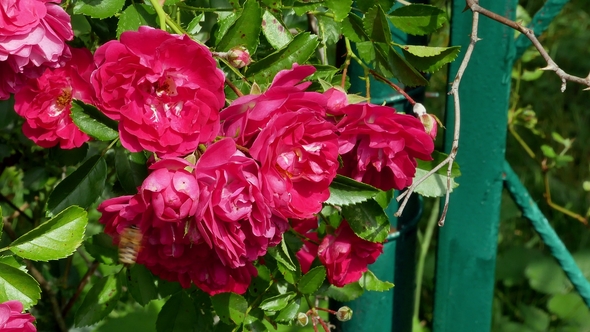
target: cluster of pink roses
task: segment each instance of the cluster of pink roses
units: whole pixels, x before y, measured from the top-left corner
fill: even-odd
[[[257,271],[253,264],[280,241],[289,224],[308,240],[297,255],[305,272],[316,256],[327,269],[330,282],[338,287],[356,281],[382,251],[382,245],[359,238],[345,221],[333,232],[320,239],[313,231],[317,226],[317,215],[330,194],[329,186],[338,173],[386,190],[403,188],[411,184],[416,168],[416,158],[429,159],[434,147],[433,142],[420,121],[412,116],[397,113],[390,107],[367,104],[348,104],[346,94],[333,88],[323,93],[306,91],[311,83],[302,81],[315,72],[315,67],[294,64],[292,69],[279,72],[266,92],[239,97],[225,109],[224,76],[208,49],[185,36],[178,36],[148,27],[140,27],[138,32],[124,32],[119,39],[100,46],[92,57],[89,51],[72,49],[73,59],[64,68],[48,71],[41,78],[33,79],[16,95],[16,111],[27,120],[22,131],[41,146],[47,147],[59,144],[63,149],[79,146],[89,138],[74,125],[69,115],[72,99],[78,99],[95,106],[110,118],[117,121],[122,145],[133,153],[145,150],[155,153],[158,159],[136,194],[106,200],[99,207],[106,232],[118,241],[127,227],[137,226],[143,235],[142,248],[136,260],[157,275],[188,287],[193,283],[210,294],[232,291],[243,294]]]

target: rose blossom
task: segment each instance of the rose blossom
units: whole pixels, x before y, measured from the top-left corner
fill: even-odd
[[[270,195],[263,189],[259,168],[255,161],[237,150],[234,141],[228,138],[211,145],[195,165],[179,158],[163,159],[150,166],[151,172],[141,185],[136,195],[119,197],[104,201],[97,209],[104,214],[99,221],[105,224],[105,232],[113,237],[116,244],[127,227],[136,226],[143,235],[142,245],[136,263],[143,264],[155,274],[166,280],[180,282],[183,287],[187,288],[194,284],[211,295],[223,292],[245,293],[252,277],[258,274],[252,262],[266,253],[267,248],[278,243],[287,227],[287,221],[270,208]]]
[[[358,281],[362,275],[367,269],[368,265],[374,263],[383,250],[383,244],[370,242],[360,238],[353,231],[345,220],[341,220],[343,221],[334,234],[329,234],[325,236],[318,249],[318,253],[320,261],[326,268],[329,282],[338,287],[342,287],[352,282]]]
[[[226,138],[210,146],[198,161],[196,171],[202,189],[201,193],[202,197],[206,197],[206,206],[202,220],[197,220],[197,226],[206,243],[215,250],[221,261],[225,266],[233,268],[255,260],[266,253],[267,248],[280,242],[282,233],[287,229],[288,225],[284,217],[276,214],[271,207],[271,197],[265,190],[258,165],[255,161],[238,151],[233,140]]]
[[[368,104],[351,104],[341,109],[342,114],[346,114],[337,125],[339,133],[339,152],[342,158],[344,167],[340,169],[339,173],[385,190],[396,189],[402,189],[412,184],[417,164],[415,158],[430,160],[434,147],[432,138],[425,132],[424,127],[420,121],[412,116],[403,114],[397,114],[391,107]]]
[[[11,300],[0,304],[0,331],[10,331],[33,332],[38,331],[33,323],[36,319],[29,313],[22,313],[23,309],[23,306],[21,302],[16,300]]]
[[[262,171],[266,182],[273,195],[275,208],[284,215],[291,218],[310,218],[321,210],[323,202],[327,200],[330,194],[329,185],[336,175],[339,166],[338,159],[338,142],[334,125],[326,121],[316,113],[309,110],[303,109],[296,113],[292,112],[279,114],[272,118],[256,138],[249,151],[252,157],[260,162]]]
[[[71,56],[69,51],[64,42],[73,38],[73,32],[70,22],[70,17],[58,4],[61,0],[3,0],[0,4],[0,100],[8,98],[10,94],[18,92],[25,83],[27,78],[37,78],[48,68],[58,68],[64,65]]]
[[[155,152],[161,157],[171,157],[185,155],[195,150],[199,144],[213,141],[219,130],[219,110],[224,106],[224,74],[218,69],[209,49],[185,36],[172,35],[164,31],[143,26],[137,31],[128,31],[121,34],[120,41],[110,41],[99,47],[95,53],[95,58],[98,68],[92,75],[92,83],[101,102],[99,106],[110,118],[120,121],[119,129],[122,145],[134,152],[145,150]]]
[[[26,119],[22,129],[24,134],[38,145],[45,148],[52,147],[58,145],[63,149],[72,149],[80,146],[90,139],[86,134],[79,130],[70,117],[73,98],[88,103],[92,103],[94,99],[94,92],[90,83],[90,75],[95,68],[92,55],[87,49],[79,49],[71,48],[73,58],[62,68],[45,71],[41,77],[34,79],[28,79],[25,86],[15,95],[15,112]]]
[[[301,66],[295,63],[292,69],[280,71],[275,77],[269,89],[261,95],[246,95],[237,99],[228,107],[221,112],[220,116],[223,123],[222,132],[225,136],[235,138],[238,145],[249,147],[252,143],[254,138],[275,114],[297,112],[301,110],[311,110],[321,116],[325,116],[328,98],[324,95],[316,92],[304,91],[312,82],[300,82],[315,72],[315,68],[309,64]]]

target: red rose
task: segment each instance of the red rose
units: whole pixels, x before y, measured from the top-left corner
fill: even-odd
[[[345,115],[337,125],[339,133],[339,150],[344,166],[339,173],[369,184],[384,190],[397,189],[402,189],[412,184],[417,164],[415,159],[430,160],[434,147],[432,138],[425,132],[424,127],[420,121],[412,116],[403,114],[398,114],[391,107],[368,104],[351,104],[339,110]]]
[[[90,75],[95,68],[92,55],[87,49],[72,49],[73,58],[62,68],[45,71],[41,77],[28,80],[26,85],[15,95],[15,111],[26,120],[22,128],[24,135],[32,140],[41,147],[48,148],[58,145],[63,149],[70,149],[79,147],[91,138],[78,129],[70,117],[72,99],[77,99],[87,103],[92,103],[94,99],[94,92],[90,83]]]
[[[352,282],[358,281],[362,275],[367,269],[368,265],[374,263],[383,250],[383,244],[370,242],[360,238],[354,233],[346,221],[344,219],[335,233],[326,235],[319,246],[318,251],[319,258],[322,264],[326,267],[328,279],[333,286],[342,287]]]
[[[29,313],[22,313],[23,309],[23,306],[21,302],[16,300],[11,300],[0,304],[0,331],[9,331],[32,332],[38,331],[33,323],[36,319]]]
[[[70,17],[58,4],[61,0],[2,0],[0,4],[0,62],[0,100],[7,99],[11,93],[17,93],[26,82],[27,78],[37,78],[48,68],[58,68],[63,66],[71,57],[69,49],[64,42],[73,38],[73,32],[70,22]]]
[[[303,219],[310,218],[321,210],[323,204],[329,197],[329,186],[335,176],[338,166],[338,142],[334,125],[330,123],[313,111],[303,109],[296,113],[291,112],[279,114],[272,118],[256,138],[249,151],[253,158],[259,161],[267,185],[273,196],[275,208],[286,217]]]
[[[219,130],[219,110],[224,106],[224,74],[218,69],[209,49],[185,36],[172,35],[164,31],[147,27],[140,27],[138,31],[128,31],[121,34],[120,41],[110,41],[98,48],[94,55],[98,67],[91,79],[100,102],[99,106],[107,116],[120,121],[119,129],[122,145],[134,152],[145,150],[155,152],[161,157],[172,157],[185,155],[195,150],[199,144],[213,141]]]
[[[288,226],[287,221],[281,216],[276,214],[271,207],[271,196],[266,193],[259,168],[255,161],[237,150],[234,140],[227,138],[211,145],[198,161],[196,171],[201,188],[201,197],[205,199],[205,208],[203,218],[196,220],[196,224],[204,240],[215,252],[225,267],[232,268],[244,266],[266,254],[267,248],[279,243],[282,235]]]
[[[293,69],[280,71],[275,77],[269,89],[261,95],[248,95],[238,98],[228,107],[220,113],[223,124],[222,131],[225,136],[235,138],[238,145],[249,147],[260,130],[265,127],[270,119],[276,114],[297,112],[301,110],[311,110],[321,116],[325,116],[328,98],[320,93],[304,91],[312,82],[300,83],[303,79],[315,72],[315,68],[309,65],[301,66],[293,63]]]

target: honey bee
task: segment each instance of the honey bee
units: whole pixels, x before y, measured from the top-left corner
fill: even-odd
[[[138,254],[141,248],[141,244],[143,236],[138,227],[133,225],[124,229],[120,236],[120,240],[118,249],[119,263],[127,265],[131,265],[135,264]]]

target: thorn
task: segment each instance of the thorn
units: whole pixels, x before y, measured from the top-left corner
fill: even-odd
[[[550,71],[554,70],[554,66],[550,65],[548,65],[546,66],[538,69],[541,70],[546,71]]]
[[[469,5],[467,4],[466,3],[465,7],[462,12],[463,13],[470,9]]]
[[[562,79],[561,92],[563,93],[566,89],[566,80],[564,79]]]

